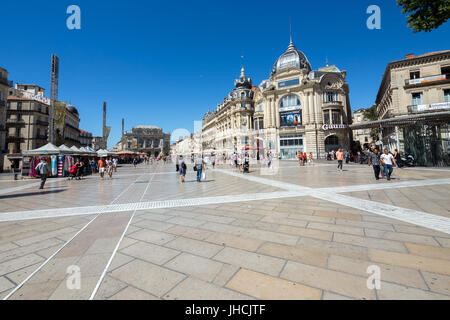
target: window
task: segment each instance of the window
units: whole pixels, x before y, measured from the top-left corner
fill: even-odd
[[[332,124],[341,124],[341,114],[340,110],[331,110],[332,120]]]
[[[297,106],[300,106],[301,109],[301,104],[299,98],[295,95],[289,95],[284,97],[283,97],[280,104],[280,108],[285,108]]]
[[[445,89],[444,92],[444,102],[450,102],[450,89]]]
[[[17,110],[22,110],[22,102],[17,102]]]
[[[341,111],[338,109],[333,109],[329,110],[325,110],[324,113],[324,124],[342,124],[341,117]]]
[[[412,71],[414,72],[410,72],[410,79],[416,79],[420,78],[420,71]]]
[[[418,92],[420,93],[412,93],[412,105],[418,105],[422,104],[422,92]]]
[[[22,121],[22,116],[23,115],[19,114],[18,113],[17,118],[18,121]]]
[[[325,92],[324,95],[324,102],[334,102],[339,101],[338,98],[338,93],[334,92]]]
[[[263,104],[262,103],[257,106],[257,111],[261,112],[262,110],[263,112]]]
[[[324,112],[324,124],[330,124],[330,114],[328,110]]]
[[[264,129],[264,123],[263,118],[259,118],[258,120],[259,124],[258,128],[260,129]]]
[[[357,122],[360,122],[361,120],[361,116],[357,116]]]
[[[441,67],[441,74],[450,74],[450,66],[443,66],[445,67]]]

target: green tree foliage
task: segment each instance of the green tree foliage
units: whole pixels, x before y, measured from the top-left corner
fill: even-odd
[[[372,107],[365,109],[363,114],[365,119],[369,120],[370,121],[378,120],[378,116],[376,108],[376,107],[375,103]]]
[[[408,18],[408,25],[415,33],[423,31],[428,32],[438,28],[441,25],[446,22],[450,15],[450,0],[397,0],[397,5],[402,7],[402,13],[409,13]]]

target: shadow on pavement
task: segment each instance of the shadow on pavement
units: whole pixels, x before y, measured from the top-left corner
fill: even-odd
[[[57,193],[64,192],[66,189],[53,190],[45,191],[45,188],[43,191],[39,191],[26,193],[15,194],[7,195],[0,195],[0,200],[4,199],[8,199],[20,197],[32,196],[37,195],[41,195]]]

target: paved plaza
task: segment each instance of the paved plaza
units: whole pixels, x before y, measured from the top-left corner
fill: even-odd
[[[419,168],[395,169],[393,179],[376,181],[370,167],[361,165],[344,165],[344,172],[337,172],[335,162],[325,161],[312,166],[300,167],[296,162],[281,161],[278,170],[268,171],[252,168],[250,174],[243,174],[227,165],[207,170],[207,180],[197,183],[190,163],[185,183],[181,184],[173,164],[121,166],[111,180],[101,181],[97,175],[87,177],[83,180],[48,179],[44,190],[38,190],[39,180],[9,181],[10,177],[0,178],[0,299],[311,299],[450,299],[450,170]],[[367,284],[373,268],[379,270],[380,287],[372,289]]]

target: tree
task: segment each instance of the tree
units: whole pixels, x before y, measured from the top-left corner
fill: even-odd
[[[364,118],[371,121],[378,120],[378,117],[376,103],[369,108],[365,109],[363,114]]]
[[[397,0],[397,5],[402,7],[402,13],[409,13],[408,18],[408,26],[412,29],[415,34],[422,31],[429,32],[437,28],[444,23],[445,23],[450,16],[450,0]]]
[[[363,114],[364,118],[370,121],[373,121],[378,120],[377,106],[375,104],[365,110]],[[375,127],[370,129],[370,135],[373,141],[377,141],[378,140],[379,128]]]

